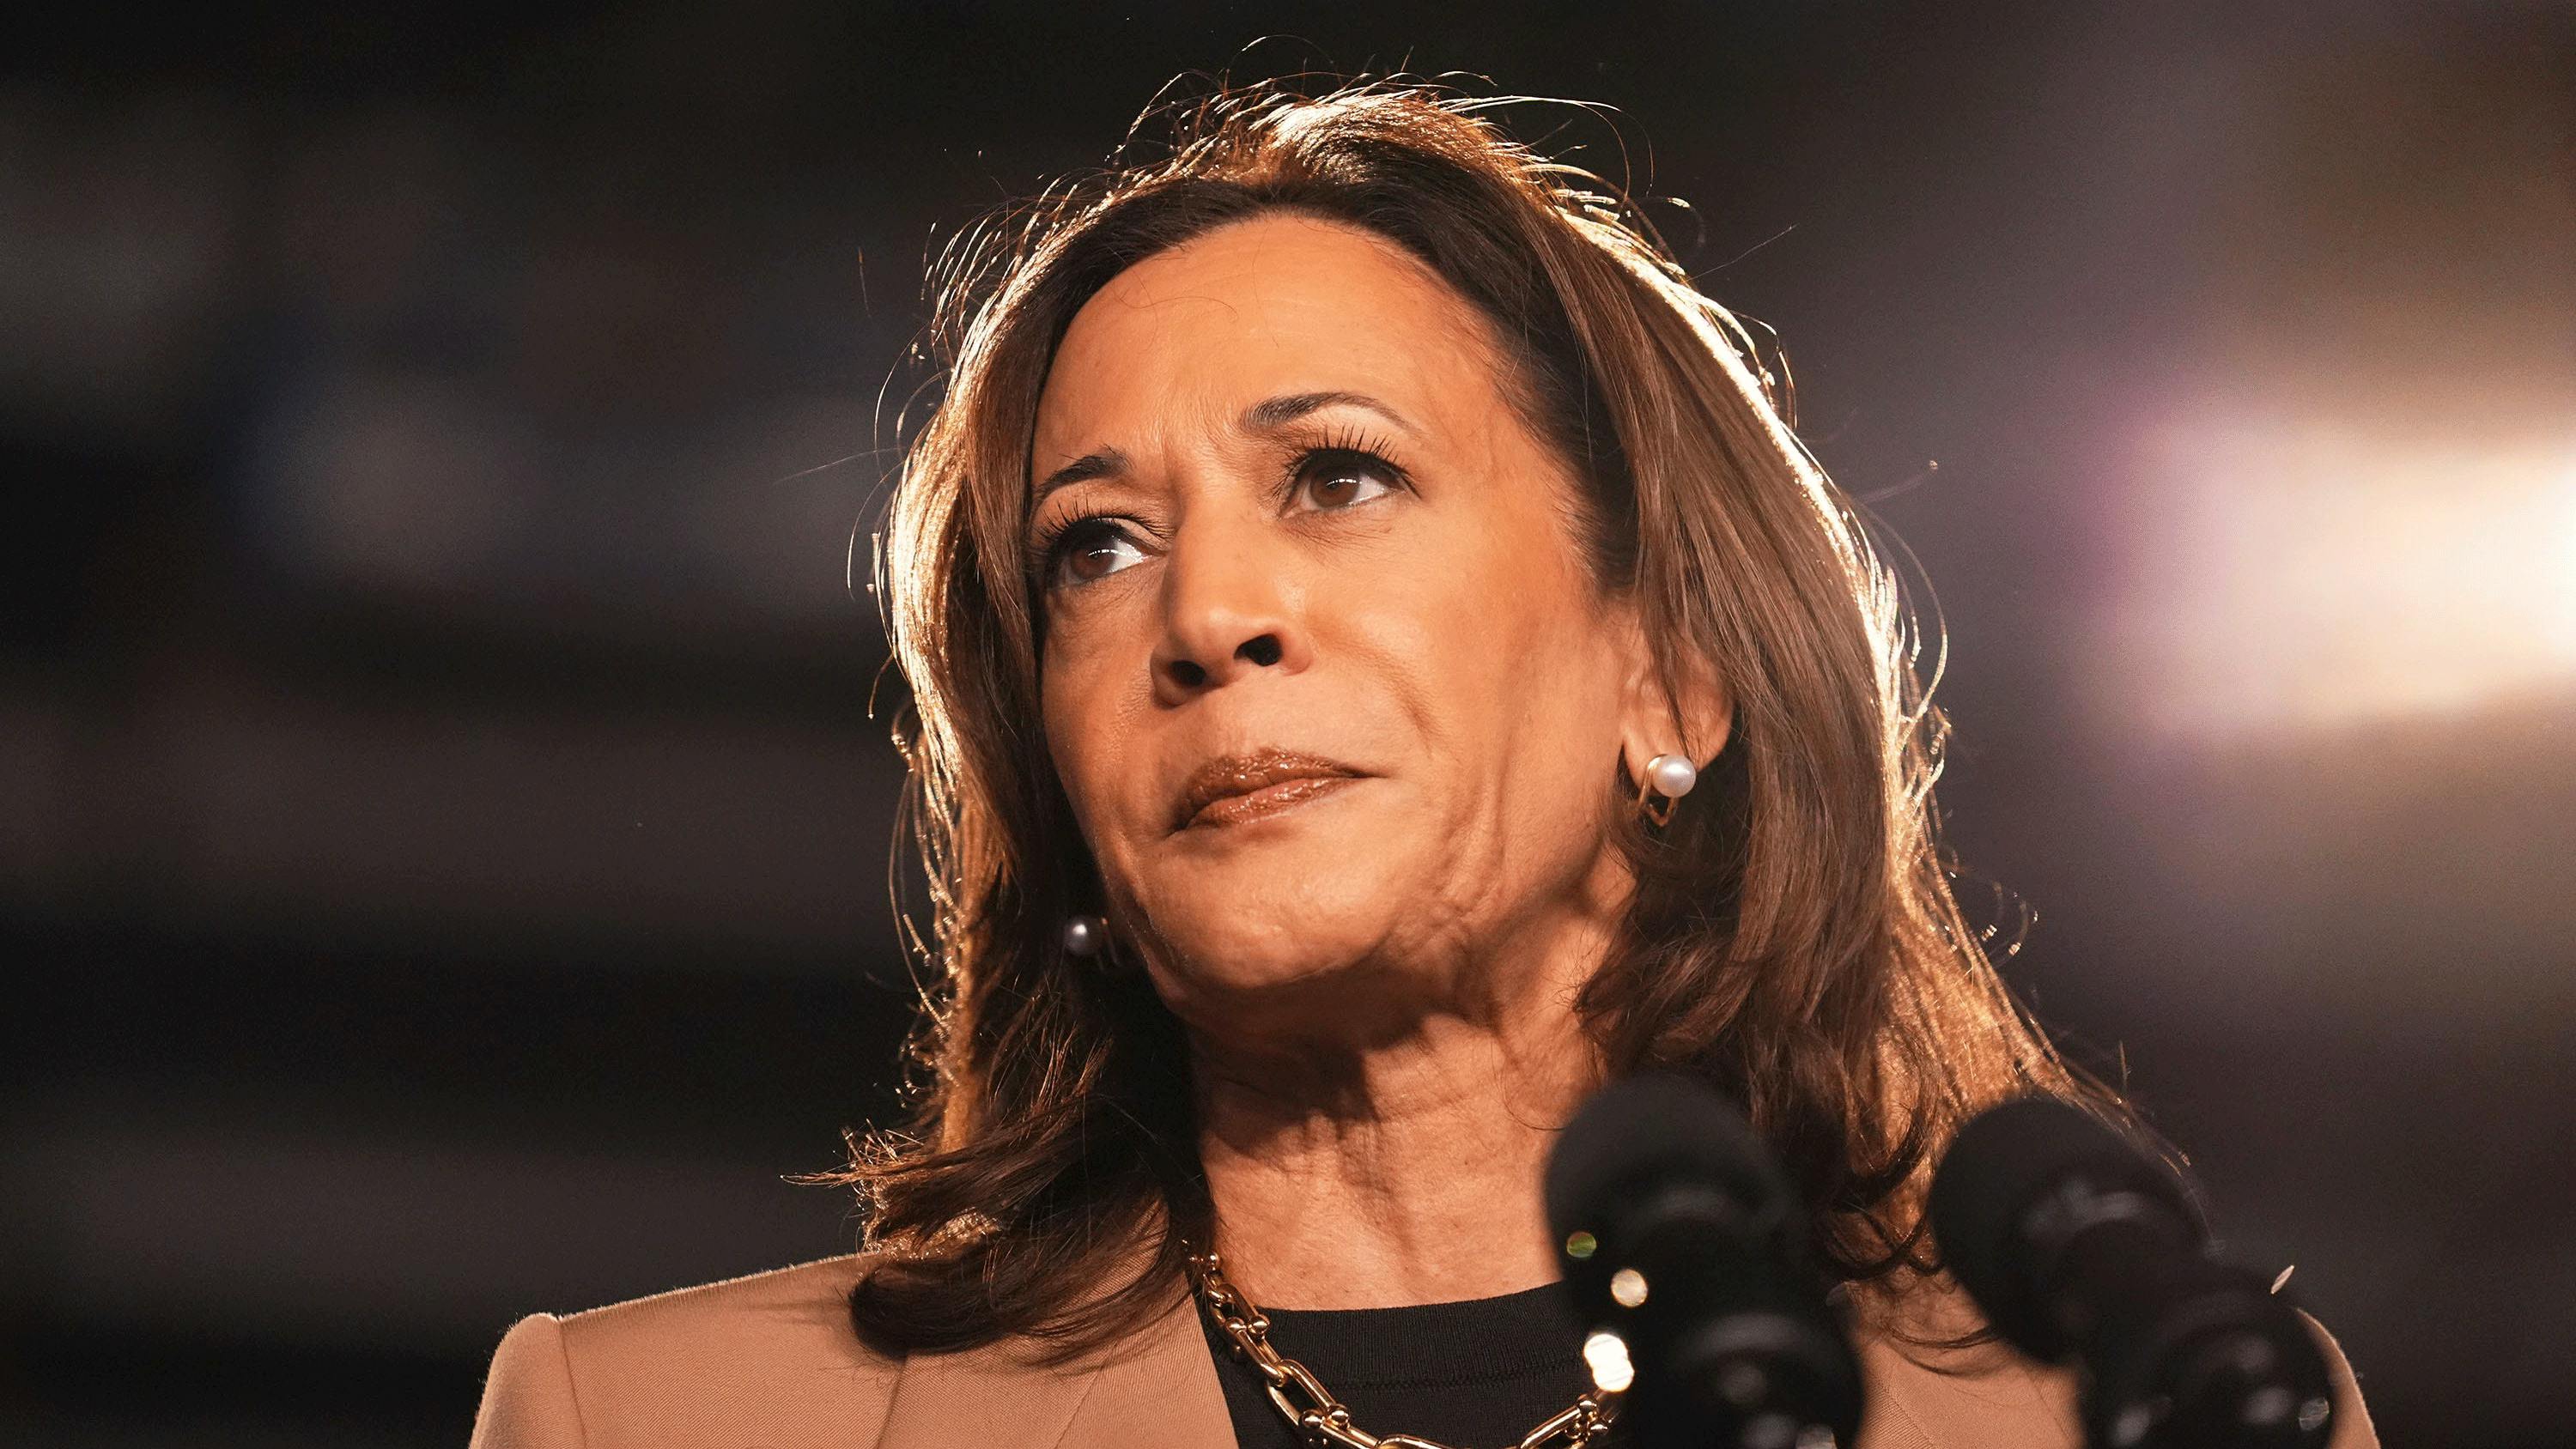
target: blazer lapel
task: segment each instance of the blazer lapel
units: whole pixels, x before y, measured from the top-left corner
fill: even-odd
[[[1058,1449],[1231,1449],[1236,1442],[1231,1417],[1200,1322],[1196,1299],[1186,1294],[1137,1341],[1137,1352],[1104,1366],[1056,1444]]]
[[[1001,1344],[962,1353],[906,1357],[876,1449],[1221,1449],[1234,1443],[1231,1420],[1201,1331],[1194,1300],[1185,1296],[1145,1329],[1101,1356],[1052,1367],[1033,1362],[1019,1345]]]

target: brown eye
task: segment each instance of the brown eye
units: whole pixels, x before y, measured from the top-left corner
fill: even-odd
[[[1393,465],[1370,454],[1354,450],[1334,448],[1312,451],[1300,462],[1296,475],[1296,492],[1313,510],[1324,511],[1351,507],[1398,490],[1400,476]]]
[[[1089,519],[1071,526],[1061,535],[1053,550],[1052,583],[1077,586],[1097,581],[1144,560],[1144,552],[1124,530],[1105,519]]]

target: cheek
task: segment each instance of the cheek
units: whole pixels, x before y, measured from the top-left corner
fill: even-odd
[[[1592,623],[1597,609],[1588,577],[1553,524],[1502,518],[1459,529],[1436,550],[1438,564],[1405,569],[1380,636],[1390,651],[1401,650],[1400,686],[1416,701],[1435,745],[1491,758],[1461,763],[1482,764],[1486,774],[1527,763],[1517,757],[1530,734],[1561,735],[1569,724],[1615,718],[1613,650]]]
[[[1049,755],[1086,838],[1098,849],[1103,843],[1103,826],[1116,805],[1116,783],[1133,773],[1123,750],[1137,736],[1129,702],[1121,699],[1115,681],[1127,676],[1098,644],[1096,630],[1051,632],[1042,666],[1040,708]]]
[[[1087,724],[1095,708],[1083,676],[1050,657],[1042,674],[1041,709],[1048,752],[1066,793],[1078,813],[1088,816],[1092,779],[1097,769],[1094,752],[1106,742],[1105,733]]]

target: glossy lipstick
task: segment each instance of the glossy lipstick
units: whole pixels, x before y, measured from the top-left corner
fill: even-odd
[[[1192,774],[1180,793],[1175,812],[1175,831],[1243,824],[1281,811],[1364,778],[1357,770],[1327,759],[1285,750],[1265,749],[1211,760]]]

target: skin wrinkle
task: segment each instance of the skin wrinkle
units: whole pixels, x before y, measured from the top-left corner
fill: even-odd
[[[1667,703],[1635,682],[1653,673],[1627,603],[1599,594],[1575,536],[1572,471],[1530,432],[1483,316],[1416,259],[1371,234],[1304,216],[1271,215],[1234,223],[1129,268],[1086,304],[1066,333],[1041,397],[1031,473],[1116,448],[1126,472],[1064,486],[1034,505],[1033,538],[1085,512],[1136,519],[1144,557],[1092,582],[1049,587],[1040,678],[1049,749],[1108,892],[1109,915],[1187,1031],[1200,1099],[1201,1153],[1231,1274],[1250,1294],[1286,1308],[1444,1301],[1530,1288],[1555,1276],[1533,1184],[1553,1132],[1601,1072],[1571,1002],[1606,951],[1631,887],[1604,818],[1602,775],[1682,743]],[[1243,431],[1245,409],[1269,397],[1365,392],[1417,422],[1395,455],[1415,486],[1339,509],[1278,510],[1285,440],[1310,444],[1358,409],[1338,403],[1268,434]],[[1307,750],[1354,764],[1373,777],[1251,826],[1170,832],[1176,785],[1206,759],[1264,746]],[[1282,646],[1276,666],[1252,666],[1234,650],[1266,632]],[[1208,671],[1197,688],[1172,683],[1176,658]]]
[[[1922,643],[1849,502],[1799,454],[1748,368],[1742,327],[1687,280],[1614,186],[1516,148],[1469,102],[1368,83],[1309,98],[1265,87],[1215,95],[1173,117],[1173,151],[1058,187],[949,259],[930,342],[948,387],[906,456],[881,550],[892,646],[917,699],[905,825],[931,879],[934,1024],[919,1045],[936,1078],[911,1115],[922,1142],[873,1132],[851,1162],[886,1264],[851,1291],[853,1321],[891,1350],[948,1352],[1029,1334],[1072,1355],[1106,1348],[1166,1312],[1189,1246],[1219,1245],[1262,1300],[1294,1306],[1386,1305],[1513,1289],[1551,1270],[1508,1257],[1530,1239],[1529,1186],[1549,1131],[1589,1077],[1573,1016],[1617,1069],[1674,1066],[1738,1093],[1813,1205],[1805,1223],[1835,1276],[1898,1293],[1932,1259],[1918,1197],[1940,1145],[1978,1105],[2035,1088],[2129,1121],[2117,1095],[2070,1072],[2012,997],[1953,902],[1925,791],[1947,731],[1906,659]],[[1391,444],[1414,492],[1290,472],[1289,449],[1351,443],[1328,417],[1255,447],[1226,413],[1287,389],[1364,386],[1395,395],[1435,442]],[[1335,753],[1379,778],[1320,791],[1255,834],[1167,845],[1181,772],[1263,744]],[[1059,579],[1108,577],[1051,599],[1028,564],[1032,478],[1104,444],[1152,450],[1127,488],[1083,499],[1136,517],[1132,546],[1087,523],[1053,552]],[[1665,830],[1632,818],[1643,762],[1680,748],[1709,782]],[[1058,1209],[1085,1187],[1142,1231],[1089,1252]],[[1110,956],[1074,958],[1054,930],[1080,910],[1110,917]],[[1599,596],[1564,587],[1568,519],[1581,565]],[[1421,1204],[1394,1211],[1372,1185],[1411,1180]],[[1210,265],[1220,241],[1273,273]],[[1602,823],[1635,882],[1598,860]]]

